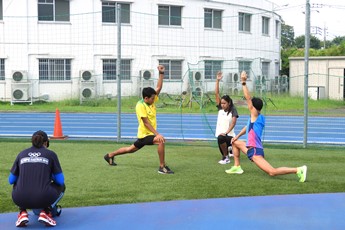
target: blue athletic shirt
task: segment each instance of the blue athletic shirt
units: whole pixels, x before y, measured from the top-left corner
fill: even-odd
[[[247,136],[247,140],[246,145],[248,147],[254,147],[263,149],[262,141],[261,140],[265,124],[265,117],[262,115],[260,113],[255,122],[252,123],[250,118],[248,119],[246,132]]]

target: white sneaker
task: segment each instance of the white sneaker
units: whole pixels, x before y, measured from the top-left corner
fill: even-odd
[[[225,164],[229,164],[230,163],[230,159],[227,157],[223,159],[218,162],[220,164],[224,165]]]

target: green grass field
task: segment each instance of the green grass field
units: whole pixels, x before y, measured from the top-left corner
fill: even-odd
[[[242,154],[242,167],[245,172],[241,175],[228,175],[223,171],[233,165],[219,165],[220,154],[215,142],[166,143],[166,159],[170,168],[175,171],[175,175],[162,175],[157,173],[158,165],[158,157],[156,151],[156,146],[147,146],[135,153],[120,156],[115,159],[119,166],[108,166],[103,159],[105,153],[129,144],[109,141],[79,141],[65,140],[61,141],[53,140],[49,148],[56,152],[59,156],[64,173],[67,187],[65,196],[60,202],[63,207],[73,207],[130,203],[177,200],[234,197],[285,194],[330,193],[345,192],[345,181],[343,177],[345,170],[344,164],[345,160],[344,147],[324,146],[314,146],[304,149],[299,146],[269,145],[265,146],[266,159],[274,166],[288,166],[293,167],[305,164],[308,166],[308,175],[306,183],[299,183],[296,175],[288,175],[271,178],[259,169]],[[9,171],[18,153],[31,145],[30,140],[0,139],[2,147],[0,165],[0,195],[1,201],[0,212],[14,212],[18,210],[11,200],[11,187],[8,183]]]

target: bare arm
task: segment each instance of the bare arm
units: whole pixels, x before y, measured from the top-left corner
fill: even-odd
[[[250,110],[251,117],[257,118],[256,117],[258,116],[258,112],[254,107],[252,103],[251,97],[247,86],[246,83],[247,77],[247,73],[244,71],[242,71],[241,76],[242,87],[244,95],[245,98],[248,106],[249,112]]]
[[[231,124],[227,130],[226,133],[228,133],[233,129],[234,129],[235,126],[237,121],[237,117],[232,117],[232,121]]]
[[[240,137],[246,133],[246,130],[247,126],[244,126],[240,132],[239,134],[232,138],[231,143],[232,143],[237,140],[240,138],[238,137]]]
[[[157,94],[156,95],[158,96],[162,88],[163,84],[164,75],[165,67],[163,65],[159,65],[157,68],[159,72],[158,83],[157,81],[156,92]]]
[[[220,101],[219,90],[219,81],[222,79],[223,75],[222,77],[222,73],[220,70],[217,74],[216,78],[215,89],[215,96],[216,104],[219,105],[221,100]]]
[[[159,139],[157,140],[164,143],[165,141],[164,137],[160,134],[159,134],[157,130],[154,129],[154,128],[149,121],[147,117],[143,117],[141,118],[145,126],[146,127]]]

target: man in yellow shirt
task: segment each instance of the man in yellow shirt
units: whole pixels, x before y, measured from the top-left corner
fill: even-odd
[[[123,147],[111,153],[107,153],[104,157],[105,161],[111,166],[115,166],[114,158],[115,156],[129,153],[133,153],[140,149],[146,145],[158,145],[158,152],[160,164],[158,171],[158,173],[165,174],[174,174],[165,163],[165,138],[157,131],[156,110],[155,102],[159,101],[158,100],[158,96],[162,88],[165,68],[163,65],[159,65],[157,68],[159,72],[159,76],[156,88],[156,90],[150,87],[143,88],[142,93],[142,99],[137,102],[136,109],[136,113],[139,125],[137,135],[138,139],[129,147]]]

